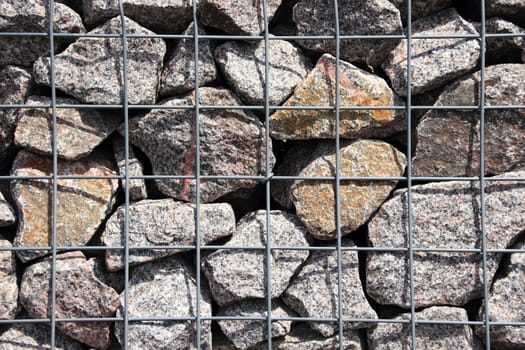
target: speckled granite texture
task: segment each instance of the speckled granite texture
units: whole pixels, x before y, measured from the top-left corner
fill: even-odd
[[[15,319],[20,309],[18,299],[18,294],[19,290],[17,282],[15,254],[11,251],[0,251],[0,320]],[[13,244],[0,235],[0,248],[11,248]]]

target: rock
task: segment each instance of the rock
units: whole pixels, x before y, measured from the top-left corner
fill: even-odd
[[[72,318],[87,317],[92,318],[113,317],[119,305],[119,299],[117,293],[94,276],[92,268],[82,253],[77,251],[57,255],[55,283],[56,297],[55,309],[57,318]],[[47,258],[42,261],[27,267],[22,278],[20,289],[20,300],[31,318],[45,318],[50,317],[51,307],[51,280],[52,258]],[[67,335],[83,343],[97,348],[106,349],[110,346],[110,322],[91,322],[57,322],[56,327]]]
[[[339,17],[340,35],[402,35],[402,25],[399,10],[388,0],[343,0],[338,3]],[[301,0],[293,7],[293,20],[297,27],[297,35],[313,36],[335,36],[335,13],[333,2],[329,0],[320,1],[316,0]],[[399,43],[399,39],[345,39],[340,42],[340,59],[351,62],[361,62],[373,66],[379,66],[389,53]],[[335,55],[336,45],[333,39],[323,40],[301,40],[297,42],[308,49],[325,53],[326,52]]]
[[[18,291],[15,256],[13,251],[4,250],[0,252],[0,320],[10,320],[14,319],[19,311],[18,296]],[[12,244],[2,236],[0,234],[0,248],[11,248]],[[1,342],[0,344],[0,350],[1,348]]]
[[[285,303],[302,317],[317,318],[337,318],[339,314],[338,307],[338,266],[336,250],[324,250],[313,252],[298,274],[291,282],[282,297]],[[359,264],[357,251],[343,251],[341,258],[341,281],[342,285],[341,300],[344,318],[354,318],[377,319],[377,315],[366,299],[359,275]],[[329,322],[310,322],[310,327],[325,337],[330,337],[338,332],[338,324]],[[374,325],[371,323],[355,322],[350,323],[344,323],[343,328],[346,330],[364,328]],[[356,247],[351,240],[346,239],[342,242],[344,247]]]
[[[200,0],[198,5],[200,20],[204,25],[219,29],[229,34],[242,35],[258,35],[264,31],[264,22],[263,3],[244,0]],[[281,0],[267,0],[267,22],[270,23],[277,9],[281,5]]]
[[[519,36],[513,36],[515,37],[489,38],[486,39],[486,61],[490,64],[497,63],[516,62],[520,61],[522,49],[525,44],[523,37]],[[522,28],[510,22],[500,18],[489,18],[486,22],[485,27],[486,33],[493,34],[519,34],[525,32],[525,29]]]
[[[143,26],[156,32],[174,34],[181,33],[187,25],[191,22],[192,16],[192,1],[186,0],[165,0],[161,1],[143,0],[122,0],[125,15]],[[107,20],[120,14],[119,9],[119,0],[83,0],[83,5],[84,19],[87,25],[91,27]]]
[[[48,33],[49,29],[48,19],[49,17],[49,0],[29,0],[25,1],[13,0],[3,0],[0,6],[1,19],[0,24],[0,32],[39,32]],[[0,51],[2,54],[0,57],[0,66],[12,64],[26,66],[31,66],[38,57],[49,54],[49,50],[50,44],[47,36],[0,36]],[[63,4],[59,3],[55,3],[54,8],[54,24],[53,29],[55,33],[84,33],[85,29],[83,25],[80,17],[75,11]],[[57,37],[55,40],[55,50],[62,44],[66,43],[67,39],[65,40]]]
[[[413,176],[462,176],[479,175],[479,145],[479,110],[459,110],[430,110],[417,125],[417,143],[413,165]],[[522,168],[525,164],[525,142],[521,136],[525,131],[525,111],[521,109],[505,109],[487,109],[485,113],[485,132],[484,153],[486,174],[498,174]],[[525,78],[525,64],[504,64],[486,67],[485,72],[485,106],[525,105],[525,90],[522,85]],[[453,106],[478,105],[480,75],[479,71],[450,85],[439,97],[436,106]]]
[[[273,198],[282,205],[286,207],[294,206],[297,214],[314,237],[325,240],[336,238],[334,180],[304,180],[288,181],[282,180],[275,182],[271,189]],[[382,141],[370,140],[359,140],[352,142],[342,142],[340,150],[340,176],[348,176],[397,177],[403,175],[406,164],[405,156],[391,145]],[[398,181],[389,180],[377,181],[347,181],[341,181],[340,194],[341,233],[345,235],[355,230],[366,222],[388,196]],[[282,162],[275,170],[275,175],[294,176],[335,176],[335,145],[332,140],[319,143],[300,143],[293,147],[286,153]]]
[[[256,45],[238,41],[229,41],[215,48],[215,57],[219,66],[229,85],[244,102],[250,105],[265,105],[265,41],[259,41]],[[311,67],[309,60],[301,51],[289,42],[282,40],[270,40],[268,61],[269,67],[269,96],[268,100],[270,105],[280,105],[293,91],[296,85],[300,83],[307,75]]]
[[[411,85],[411,94],[416,95],[429,91],[445,84],[475,68],[480,56],[480,44],[477,38],[451,38],[447,39],[418,39],[412,41],[411,70],[412,74]],[[455,9],[451,8],[413,22],[412,34],[420,36],[431,35],[479,35],[474,25],[466,21],[457,13]],[[394,91],[401,96],[407,96],[407,40],[402,40],[389,55],[382,66],[385,72],[391,81]]]
[[[225,244],[225,249],[213,252],[203,260],[202,269],[208,280],[213,298],[220,306],[248,299],[258,298],[263,299],[267,296],[266,283],[266,278],[269,272],[271,281],[271,298],[278,298],[288,285],[289,281],[309,255],[307,250],[272,250],[271,272],[266,271],[266,250],[236,249],[227,249],[232,246],[251,246],[258,247],[265,246],[267,237],[266,224],[266,211],[260,210],[246,215],[239,222],[231,240]],[[309,240],[306,229],[295,215],[276,210],[270,212],[271,246],[295,246],[300,247],[309,246]]]
[[[487,0],[485,4],[486,8],[486,17],[501,17],[505,19],[509,20],[522,26],[525,26],[525,3],[520,0]]]
[[[431,15],[441,10],[452,6],[453,0],[412,0],[411,3],[412,20],[414,20]],[[405,24],[407,20],[407,0],[391,0],[392,3],[398,7],[402,18]]]
[[[137,201],[148,197],[147,187],[144,179],[128,179],[127,185],[125,180],[126,179],[120,179],[120,184],[124,191],[128,185],[129,188],[129,198],[133,201]],[[117,165],[120,176],[125,176],[126,172],[125,143],[125,138],[117,134],[113,135],[113,152]],[[130,177],[135,176],[144,176],[143,166],[140,160],[136,157],[132,146],[129,144],[128,153],[128,166],[127,170]]]
[[[195,219],[196,215],[200,215],[200,236],[202,246],[221,238],[229,236],[235,227],[235,218],[233,210],[229,204],[223,203],[201,204],[199,214],[195,210],[195,205],[176,201],[172,199],[161,199],[157,200],[143,200],[129,205],[129,246],[151,246],[160,245],[187,246],[196,244],[196,234]],[[101,239],[106,246],[120,246],[125,244],[124,226],[125,214],[125,206],[121,205],[106,223],[106,227]],[[145,249],[136,250],[130,249],[129,256],[129,264],[133,265],[142,263],[188,250],[183,248],[175,249]],[[108,270],[113,271],[124,268],[124,250],[106,250],[106,263]]]
[[[466,324],[431,324],[416,323],[416,345],[417,349],[459,349],[472,350],[476,349],[471,328]],[[378,323],[376,328],[369,329],[368,334],[368,344],[370,350],[395,349],[412,349],[412,342],[409,323]],[[464,309],[452,307],[431,307],[415,313],[418,319],[442,321],[468,322],[468,316]],[[409,320],[411,314],[407,313],[394,318],[396,320]]]
[[[13,225],[15,223],[16,219],[14,211],[10,204],[7,202],[3,194],[0,191],[0,227],[9,226]]]
[[[122,42],[121,38],[98,38],[82,37],[72,44],[63,52],[55,56],[55,86],[60,90],[75,97],[85,103],[100,104],[120,104],[124,93],[123,76]],[[128,94],[128,100],[130,104],[152,104],[156,102],[157,89],[166,48],[164,41],[159,38],[133,38],[127,40]],[[37,83],[50,86],[50,57],[41,57],[34,63],[34,75]],[[121,20],[119,15],[93,30],[87,34],[121,34]],[[126,17],[125,24],[127,34],[140,34],[153,35],[156,34],[142,27]]]
[[[181,39],[171,54],[170,57],[164,65],[161,77],[160,92],[163,95],[174,95],[184,93],[195,89],[195,49],[193,37],[189,39]],[[199,39],[198,45],[199,50],[198,55],[199,60],[198,85],[203,86],[207,85],[214,81],[217,77],[217,70],[213,56],[212,43],[209,39]],[[183,35],[194,35],[194,24],[192,21],[183,33]],[[205,35],[204,30],[199,25],[199,35]]]
[[[63,108],[56,108],[56,115],[57,120],[56,127],[57,155],[65,160],[76,160],[87,156],[117,128],[122,118],[121,113],[109,112],[104,113],[93,109]],[[19,146],[40,154],[51,156],[53,151],[52,144],[52,137],[53,129],[51,108],[34,108],[28,107],[20,110],[18,123],[15,132],[15,144]],[[43,96],[31,96],[26,100],[26,105],[40,105],[53,103],[51,98]],[[65,98],[56,98],[57,104],[79,104],[77,100]]]
[[[459,181],[450,181],[425,184],[412,187],[411,204],[413,223],[413,244],[414,248],[481,249],[481,242],[479,184],[475,182]],[[416,308],[429,306],[442,305],[460,306],[483,295],[483,273],[482,254],[478,252],[439,252],[415,251],[413,257],[413,280],[415,297],[414,304]],[[520,204],[525,199],[525,187],[522,182],[509,180],[486,182],[485,189],[485,215],[486,245],[487,249],[503,249],[509,247],[525,227],[525,211]],[[381,304],[396,305],[405,308],[410,308],[408,252],[369,252],[367,262],[367,294]],[[398,190],[392,199],[384,203],[368,225],[370,245],[374,247],[407,248],[407,190]],[[490,252],[487,256],[487,281],[490,285],[503,254]],[[524,177],[525,172],[505,173],[506,177]]]
[[[254,176],[265,175],[266,152],[265,130],[263,125],[255,115],[249,111],[228,109],[214,110],[200,109],[199,120],[201,175]],[[195,137],[196,133],[194,111],[190,109],[154,109],[143,117],[130,120],[130,140],[144,152],[151,161],[154,175],[194,175],[196,151]],[[258,182],[250,179],[210,179],[200,181],[200,199],[202,203],[211,202],[226,194],[242,188],[254,188]],[[155,179],[156,187],[164,194],[181,200],[194,202],[196,190],[194,179]],[[237,97],[227,89],[199,88],[201,105],[237,106],[241,104]],[[195,105],[193,92],[184,97],[165,101],[163,106]],[[270,145],[270,169],[275,162]]]
[[[86,244],[112,209],[118,185],[118,179],[58,179],[56,246],[73,246]],[[52,186],[49,179],[17,179],[12,182],[11,191],[18,210],[18,218],[20,222],[14,243],[17,247],[50,246],[52,230]],[[117,176],[112,163],[108,158],[101,154],[94,154],[86,158],[73,162],[62,161],[58,162],[58,175],[95,176]],[[17,155],[14,161],[12,171],[12,176],[51,176],[53,167],[51,160],[22,150]],[[18,250],[17,255],[24,262],[46,255],[50,252],[46,250]]]
[[[344,61],[340,61],[339,71],[340,107],[347,107],[357,106],[362,107],[403,106],[404,102],[394,93],[383,79]],[[331,110],[286,110],[282,109],[275,112],[270,118],[270,128],[272,137],[283,140],[297,140],[328,138],[335,139],[335,112]],[[404,110],[340,110],[340,138],[360,138],[385,137],[406,129]],[[315,67],[308,75],[305,80],[296,87],[292,96],[285,102],[283,106],[335,106],[335,58],[329,54],[325,54],[320,58]]]
[[[525,255],[521,253],[511,253],[509,262],[505,267],[505,275],[493,282],[488,300],[489,304],[489,318],[490,322],[524,322],[525,318],[523,312],[525,309]],[[490,332],[491,346],[494,348],[509,349],[516,349],[525,347],[525,335],[523,326],[505,326],[490,324]],[[476,332],[483,340],[485,336],[486,327],[476,327]],[[525,243],[522,241],[512,247],[514,249],[525,249]],[[479,315],[479,320],[484,321],[484,305],[481,305]]]
[[[233,343],[237,349],[248,349],[268,339],[268,325],[266,320],[219,320],[218,323],[221,329],[224,333]],[[266,299],[250,299],[219,308],[218,317],[266,317],[268,316]],[[271,334],[271,338],[282,337],[289,333],[291,328],[291,321],[282,320],[272,321]],[[294,316],[280,301],[276,300],[272,302],[272,317],[292,317]]]
[[[114,289],[117,293],[121,293],[125,289],[124,275],[123,271],[112,272],[107,270],[104,257],[97,256],[92,258],[88,259],[88,263],[89,263],[92,269],[95,276],[105,284]]]
[[[127,311],[129,317],[153,318],[158,317],[196,317],[197,287],[191,268],[181,260],[177,258],[171,258],[152,262],[138,266],[132,272],[128,290],[129,295]],[[191,349],[196,348],[196,326],[195,321],[149,321],[133,322],[129,324],[128,333],[128,345],[124,345],[123,323],[118,321],[115,325],[115,334],[120,344],[131,349]],[[201,325],[201,336],[199,340],[202,349],[211,349],[211,320],[202,320]],[[208,292],[201,286],[199,299],[200,317],[210,317],[212,313]],[[118,318],[123,316],[124,293],[120,294],[121,306],[117,314]]]
[[[52,350],[50,342],[51,336],[50,328],[48,324],[28,323],[14,323],[4,332],[0,336],[0,350],[25,350],[29,349]],[[82,346],[74,340],[61,334],[60,332],[55,332],[55,350],[82,350]]]

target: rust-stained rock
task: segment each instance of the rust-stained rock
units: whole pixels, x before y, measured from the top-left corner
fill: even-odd
[[[58,246],[83,245],[89,241],[102,222],[110,212],[118,186],[118,179],[58,179],[56,242]],[[52,228],[52,183],[47,179],[17,179],[12,182],[11,191],[18,209],[19,227],[15,238],[14,245],[23,247],[38,246],[49,246],[51,242]],[[99,176],[116,176],[113,163],[105,156],[101,154],[94,154],[76,162],[58,161],[58,175]],[[52,174],[52,160],[22,150],[17,155],[13,163],[12,176],[48,176]],[[16,253],[23,262],[48,254],[47,250],[22,250]]]
[[[402,106],[404,102],[394,93],[382,78],[358,68],[351,64],[340,60],[339,70],[340,106],[345,107],[357,106],[362,107]],[[275,138],[283,140],[298,140],[328,138],[335,138],[335,112],[331,110],[279,110],[270,117],[270,125],[271,135]],[[405,114],[404,110],[340,110],[340,137],[351,138],[384,137],[406,129],[404,121]],[[335,106],[336,70],[336,58],[326,53],[318,61],[315,67],[309,74],[305,80],[296,87],[292,96],[285,102],[283,106]]]
[[[0,252],[0,320],[10,319],[14,319],[19,311],[18,294],[19,289],[17,284],[16,267],[14,252],[5,250]],[[0,248],[11,248],[12,244],[2,236],[0,234]]]

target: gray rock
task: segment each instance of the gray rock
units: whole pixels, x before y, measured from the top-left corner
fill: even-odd
[[[117,128],[122,118],[121,113],[109,112],[100,112],[94,109],[56,108],[56,131],[57,153],[58,157],[69,160],[76,160],[87,156]],[[19,120],[15,132],[15,144],[19,146],[40,154],[51,156],[53,151],[52,142],[53,137],[52,108],[34,108],[28,107],[19,110]],[[43,105],[52,103],[51,98],[43,96],[30,96],[26,101],[26,105]],[[79,104],[77,100],[65,98],[56,98],[57,104]]]
[[[252,105],[263,105],[265,100],[265,41],[259,41],[256,45],[238,41],[229,41],[215,48],[215,57],[219,66],[229,85],[245,103]],[[289,42],[282,40],[270,40],[268,61],[269,67],[269,95],[268,100],[270,105],[280,105],[292,93],[294,88],[306,77],[311,67],[310,61],[301,51]]]
[[[418,39],[412,41],[411,69],[412,73],[411,86],[411,94],[415,95],[423,93],[443,85],[475,68],[480,56],[480,45],[478,39],[452,38],[448,39]],[[451,8],[413,22],[412,35],[479,35],[474,25],[466,21],[457,13],[455,9]],[[402,40],[389,55],[382,66],[391,81],[393,89],[401,96],[407,96],[407,40]]]
[[[265,175],[266,152],[265,130],[263,125],[251,111],[223,109],[219,110],[201,109],[199,115],[199,122],[201,175],[235,175],[244,176]],[[196,137],[194,110],[190,109],[173,109],[155,109],[144,116],[130,121],[130,140],[144,152],[151,161],[154,175],[195,175]],[[200,200],[204,203],[213,201],[226,194],[242,188],[253,188],[259,183],[255,180],[247,179],[211,179],[200,181]],[[156,187],[165,195],[186,201],[195,202],[196,184],[195,179],[155,179]],[[242,105],[236,96],[227,89],[200,88],[200,105],[217,106],[235,106]],[[191,106],[195,104],[194,91],[182,98],[166,100],[162,105],[167,106]],[[271,169],[275,161],[270,145],[269,163]]]
[[[310,245],[306,229],[295,215],[280,211],[267,211],[260,210],[248,214],[240,220],[231,240],[225,244],[225,248],[212,253],[203,260],[202,269],[208,279],[213,298],[220,306],[247,299],[260,298],[265,298],[267,294],[266,285],[266,276],[270,273],[271,289],[271,298],[278,298],[287,287],[289,281],[309,255],[307,250],[272,250],[271,271],[266,271],[266,250],[227,248],[238,246],[248,246],[259,247],[266,246],[267,233],[266,226],[266,215],[270,215],[271,246],[294,246],[301,247]]]
[[[9,226],[14,224],[16,220],[15,212],[11,206],[6,200],[3,194],[0,191],[0,227]]]
[[[129,246],[151,246],[160,245],[181,246],[194,245],[196,241],[196,234],[195,219],[196,215],[200,215],[200,232],[201,244],[204,245],[221,238],[229,236],[235,227],[235,218],[233,210],[229,204],[223,203],[201,204],[199,214],[195,210],[195,205],[176,201],[172,199],[162,199],[158,200],[144,200],[133,203],[129,206]],[[101,239],[104,244],[110,246],[120,246],[125,244],[124,228],[125,206],[121,205],[109,219]],[[128,264],[133,265],[142,263],[188,250],[184,248],[177,248],[173,249],[140,249],[136,250],[130,249]],[[110,272],[124,268],[124,250],[106,250],[106,265]]]
[[[513,36],[515,37],[487,38],[486,45],[486,59],[489,64],[494,63],[519,62],[521,56],[522,48],[524,47],[525,43],[522,36]],[[485,27],[486,33],[493,34],[519,34],[525,32],[525,29],[522,28],[510,22],[500,18],[489,18],[486,22]]]
[[[71,95],[84,102],[96,104],[121,104],[124,91],[123,76],[122,42],[121,38],[96,38],[82,37],[72,44],[63,52],[55,56],[55,86],[66,93]],[[155,104],[157,91],[163,60],[166,50],[166,46],[162,38],[134,38],[127,41],[128,93],[128,100],[130,104]],[[41,57],[34,63],[34,72],[35,80],[40,84],[50,86],[50,57]],[[119,15],[89,32],[88,34],[121,34],[121,19]],[[154,33],[142,27],[126,17],[125,24],[127,34],[140,34],[153,35]]]
[[[140,179],[128,179],[127,185],[125,179],[121,179],[120,184],[124,191],[129,186],[129,200],[136,201],[147,198],[148,196],[146,184],[144,179]],[[125,176],[126,172],[125,144],[125,138],[116,133],[113,137],[113,152],[117,165],[120,176]],[[143,176],[144,174],[143,166],[140,160],[136,157],[132,146],[129,144],[128,153],[128,166],[127,171],[130,177],[133,176]]]
[[[501,17],[507,19],[520,25],[525,27],[525,3],[520,0],[488,0],[485,2],[486,10],[486,17]]]
[[[55,309],[57,318],[69,318],[88,317],[92,318],[113,317],[119,305],[119,299],[117,293],[94,276],[92,267],[81,252],[76,251],[57,255],[55,282],[54,287],[57,292],[56,296]],[[26,268],[20,286],[20,301],[31,318],[50,318],[51,306],[51,280],[52,258],[47,258]],[[97,348],[106,349],[110,346],[110,322],[99,322],[91,321],[78,323],[74,322],[57,322],[56,327],[67,335],[83,343]]]
[[[416,341],[415,348],[424,350],[445,349],[456,349],[475,350],[476,348],[471,328],[467,325],[459,324],[416,324]],[[409,349],[413,348],[409,323],[378,323],[376,327],[368,330],[368,344],[370,350],[405,349]],[[451,321],[468,322],[468,316],[464,309],[452,307],[431,307],[416,313],[416,318],[420,319],[442,321]],[[394,318],[396,320],[409,320],[411,315],[407,313]]]
[[[0,320],[14,319],[20,310],[18,300],[18,290],[19,290],[17,282],[15,256],[13,251],[0,251]],[[11,248],[12,244],[7,240],[0,236],[0,248]]]
[[[268,339],[268,325],[266,320],[219,320],[218,323],[224,333],[233,343],[237,349],[248,349]],[[266,299],[250,299],[219,308],[217,316],[221,317],[266,317],[268,316]],[[272,321],[271,332],[271,338],[282,337],[289,333],[291,328],[291,321],[282,320]],[[275,299],[272,303],[272,309],[271,316],[284,318],[295,316],[280,302]]]
[[[117,293],[121,293],[125,289],[124,275],[123,271],[112,272],[107,270],[104,257],[97,256],[87,260],[93,270],[93,274],[100,280],[105,284],[114,289]]]
[[[479,110],[430,110],[417,125],[417,143],[413,165],[413,174],[417,176],[452,176],[479,175],[480,142],[479,137]],[[525,164],[525,142],[522,136],[525,132],[525,111],[521,109],[491,109],[485,111],[485,131],[484,154],[486,174],[498,174],[523,168]],[[525,79],[525,64],[504,64],[485,67],[485,106],[525,105],[525,90],[523,86]],[[450,85],[439,97],[436,106],[477,106],[478,102],[480,78],[479,71]]]
[[[52,349],[50,342],[51,337],[50,326],[47,324],[25,323],[14,323],[4,332],[0,336],[0,350],[25,350],[32,349],[47,350],[82,350],[82,346],[74,340],[58,332],[55,333],[55,347]]]
[[[479,184],[475,182],[458,181],[432,183],[412,187],[411,205],[413,221],[412,233],[415,248],[428,248],[481,249],[480,207]],[[437,305],[462,305],[483,295],[483,273],[482,254],[478,252],[438,252],[416,251],[413,256],[413,281],[415,297],[414,304],[416,308]],[[524,183],[510,180],[487,182],[485,189],[485,212],[486,248],[491,249],[501,249],[509,247],[521,232],[525,224],[525,210],[520,204],[525,198],[525,188]],[[369,252],[367,262],[367,293],[380,304],[390,304],[408,308],[410,304],[408,252]],[[372,247],[407,248],[407,190],[399,190],[390,201],[386,201],[369,223],[369,239]],[[487,256],[487,283],[491,283],[503,254],[490,252]],[[525,172],[505,173],[507,177],[524,177]]]
[[[411,3],[412,20],[414,20],[431,15],[441,10],[452,6],[453,0],[412,0]],[[407,0],[391,0],[392,3],[396,5],[399,9],[402,18],[404,23],[407,21]]]
[[[291,282],[282,297],[284,302],[301,316],[316,318],[337,318],[339,314],[338,307],[338,272],[337,251],[333,250],[329,251],[314,251],[299,273]],[[342,313],[344,318],[355,318],[376,319],[377,315],[366,299],[359,275],[359,264],[357,251],[343,251],[341,258],[341,277],[342,289],[341,293]],[[337,333],[338,329],[337,323],[325,322],[311,322],[310,327],[325,337],[330,337]],[[364,328],[374,325],[371,323],[359,322],[345,323],[342,328],[346,330]],[[350,240],[344,239],[342,247],[355,247],[355,244]]]
[[[339,2],[340,35],[402,35],[402,25],[399,10],[388,0],[343,0]],[[301,0],[293,7],[293,20],[297,27],[297,35],[335,36],[335,12],[332,0]],[[399,43],[399,39],[347,39],[340,42],[340,58],[350,62],[362,62],[372,66],[378,66],[395,47]],[[335,40],[331,39],[324,40],[302,40],[297,42],[309,49],[321,52],[328,52],[335,56]]]
[[[188,39],[181,39],[171,54],[170,57],[164,65],[161,77],[160,88],[161,95],[174,95],[184,93],[189,91],[195,89],[195,47],[193,38]],[[212,43],[209,39],[199,39],[199,50],[198,55],[199,61],[198,82],[198,86],[204,86],[209,84],[217,78],[217,70],[213,56]],[[194,35],[194,24],[192,21],[186,29],[183,34],[190,35]],[[205,35],[204,30],[198,26],[199,35]]]
[[[129,317],[196,317],[197,284],[191,268],[181,260],[177,258],[171,258],[156,261],[141,265],[136,268],[132,272],[128,290],[129,296],[127,310]],[[123,332],[123,323],[118,321],[115,325],[115,334],[120,344],[131,349],[192,349],[196,347],[196,323],[192,320],[184,321],[151,321],[133,322],[129,324],[128,333],[128,344],[124,345]],[[200,340],[201,349],[211,349],[211,321],[205,319],[201,324],[201,336]],[[201,286],[199,299],[200,311],[200,317],[210,317],[212,313],[208,292]],[[124,293],[120,294],[121,306],[117,314],[118,318],[123,316]]]
[[[48,33],[49,4],[49,0],[28,0],[24,1],[14,0],[3,0],[0,4],[0,11],[1,15],[0,28],[0,32],[38,32]],[[31,66],[38,57],[49,54],[49,41],[47,36],[0,36],[0,51],[2,54],[0,57],[0,66],[11,64],[26,66]],[[54,24],[53,29],[55,33],[82,33],[86,31],[78,14],[70,8],[65,5],[57,2],[54,6]],[[63,39],[55,38],[55,51],[62,43],[68,42]]]

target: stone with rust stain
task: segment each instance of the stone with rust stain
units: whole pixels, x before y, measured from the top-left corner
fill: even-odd
[[[14,252],[5,250],[6,251],[0,251],[0,320],[14,319],[20,310],[18,300],[18,289],[16,270],[16,265]],[[0,234],[0,248],[11,248],[12,244],[2,236]]]
[[[118,179],[58,179],[56,242],[57,246],[83,245],[88,242],[111,210],[118,187]],[[52,193],[53,187],[49,179],[17,179],[12,182],[11,191],[18,210],[18,218],[20,222],[14,242],[15,246],[23,247],[38,246],[47,246],[51,245],[52,229]],[[93,154],[88,157],[76,162],[58,161],[58,175],[99,176],[116,176],[114,165],[108,157],[102,154]],[[12,176],[48,176],[52,174],[52,160],[22,150],[17,155],[13,163]],[[18,257],[25,262],[46,255],[50,251],[42,250],[22,250],[17,252]]]
[[[404,102],[394,93],[383,79],[356,67],[348,62],[340,61],[339,70],[340,106],[378,107],[403,106]],[[335,112],[331,110],[279,110],[270,117],[270,128],[272,137],[283,140],[298,140],[328,138],[335,138]],[[340,137],[346,138],[385,137],[405,129],[405,110],[378,110],[340,110]],[[335,57],[325,53],[318,61],[315,67],[308,75],[305,80],[296,87],[292,96],[285,102],[283,106],[335,106],[336,72],[335,66],[336,62]]]

